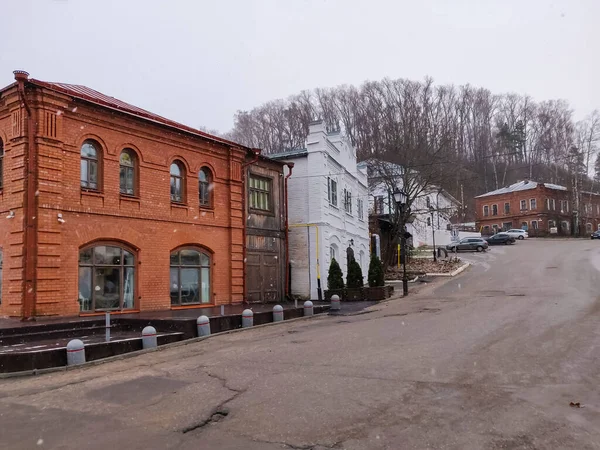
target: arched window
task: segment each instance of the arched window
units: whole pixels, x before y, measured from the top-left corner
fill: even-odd
[[[586,226],[586,230],[587,232],[591,232],[593,231],[593,227],[592,223],[587,223]]]
[[[336,244],[331,244],[330,247],[330,259],[336,259],[336,262],[338,259],[338,248]]]
[[[170,260],[170,288],[171,304],[175,306],[181,305],[205,303],[210,303],[211,299],[211,277],[210,273],[211,261],[211,256],[206,252],[198,249],[190,248],[184,248],[171,253]]]
[[[3,179],[4,167],[3,163],[4,155],[4,148],[2,139],[0,139],[0,189],[4,188],[3,187]]]
[[[130,309],[134,308],[135,280],[135,255],[117,244],[103,244],[81,249],[79,255],[79,296],[80,310],[84,312],[89,311]]]
[[[131,195],[133,196],[137,194],[136,180],[137,164],[137,157],[134,151],[130,149],[125,149],[121,152],[120,159],[120,193],[126,195]]]
[[[170,182],[171,202],[182,203],[185,201],[185,170],[183,164],[179,161],[174,161],[170,167]]]
[[[199,203],[201,207],[212,207],[211,194],[211,189],[212,177],[211,173],[209,169],[203,166],[199,172],[198,178],[199,180]]]
[[[100,168],[99,154],[98,145],[92,141],[87,140],[82,146],[80,151],[81,159],[81,187],[85,189],[95,190],[99,190]]]

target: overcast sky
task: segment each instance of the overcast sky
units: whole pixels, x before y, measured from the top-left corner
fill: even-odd
[[[469,84],[486,87],[496,93],[511,91],[530,94],[535,100],[567,98],[579,119],[600,106],[600,0],[539,0],[269,0],[215,0],[211,1],[147,0],[21,0],[2,2],[2,37],[0,41],[0,86],[13,82],[13,69],[25,69],[36,79],[81,84],[183,123],[226,131],[232,127],[235,110],[249,109],[271,99],[282,98],[305,89],[350,84],[387,77],[418,79],[431,75],[438,83]]]

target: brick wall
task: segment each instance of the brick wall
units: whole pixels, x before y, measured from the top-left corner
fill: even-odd
[[[571,220],[571,206],[569,200],[568,192],[544,187],[538,185],[537,188],[483,197],[475,199],[477,229],[482,228],[482,234],[493,234],[496,227],[499,231],[505,228],[522,228],[526,224],[529,233],[533,235],[538,234],[543,235],[549,232],[549,221],[560,229],[562,222]],[[508,204],[508,211],[505,210],[505,204]],[[547,200],[551,200],[548,206]],[[568,230],[563,230],[566,234]],[[561,203],[563,208],[561,212]]]
[[[119,242],[136,251],[136,309],[145,310],[170,308],[169,285],[169,253],[182,245],[198,246],[212,253],[211,294],[213,304],[240,302],[243,298],[243,230],[241,165],[246,151],[171,129],[46,90],[38,90],[28,93],[37,118],[37,142],[39,178],[38,199],[37,315],[78,315],[78,249],[95,241]],[[5,250],[3,297],[0,314],[19,315],[21,299],[18,258],[13,258],[22,251],[22,217],[21,213],[24,135],[9,139],[10,111],[6,106],[0,109],[0,136],[6,145],[5,172],[10,178],[0,198],[0,244]],[[80,189],[80,147],[88,138],[96,143],[101,153],[100,188],[98,192],[85,192]],[[119,155],[124,148],[132,149],[137,156],[138,195],[132,198],[121,195],[119,189]],[[181,205],[171,204],[169,166],[176,158],[184,164],[186,201]],[[212,208],[199,208],[198,172],[202,166],[208,167],[213,174]],[[16,220],[3,219],[10,208],[16,209]],[[65,223],[59,223],[58,214],[62,214]],[[18,109],[18,102],[11,105]]]

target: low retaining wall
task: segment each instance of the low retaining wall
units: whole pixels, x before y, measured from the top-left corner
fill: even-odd
[[[96,334],[105,333],[104,320],[57,323],[3,329],[0,338],[4,337],[12,342],[19,338],[26,342],[34,342],[38,339],[69,338],[78,338],[84,333],[89,335],[91,330]],[[111,322],[111,330],[117,329],[121,332],[139,332],[148,325],[155,327],[158,332],[157,338],[159,346],[170,343],[197,337],[196,318],[151,319],[133,318],[114,318]],[[0,353],[0,373],[22,372],[67,366],[66,347],[38,350]],[[136,351],[143,350],[141,333],[139,337],[132,337],[103,342],[85,344],[86,361],[89,362]],[[242,328],[242,314],[231,315],[210,317],[211,334]],[[273,322],[273,311],[254,312],[254,326]],[[303,317],[303,307],[284,310],[284,320]],[[314,314],[324,313],[329,309],[329,305],[314,305]],[[203,313],[198,309],[198,317]]]

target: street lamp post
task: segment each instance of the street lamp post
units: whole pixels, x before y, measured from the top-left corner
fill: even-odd
[[[403,275],[402,279],[403,291],[403,295],[406,296],[408,295],[408,281],[406,269],[406,261],[407,257],[406,252],[406,240],[405,219],[407,195],[404,191],[400,190],[396,190],[393,194],[397,207],[400,218],[401,246],[401,250],[403,257]]]
[[[431,205],[429,209],[430,210],[431,218],[432,235],[433,245],[433,258],[434,262],[437,262],[436,250],[435,243],[435,233],[434,218],[434,214],[435,210]]]

